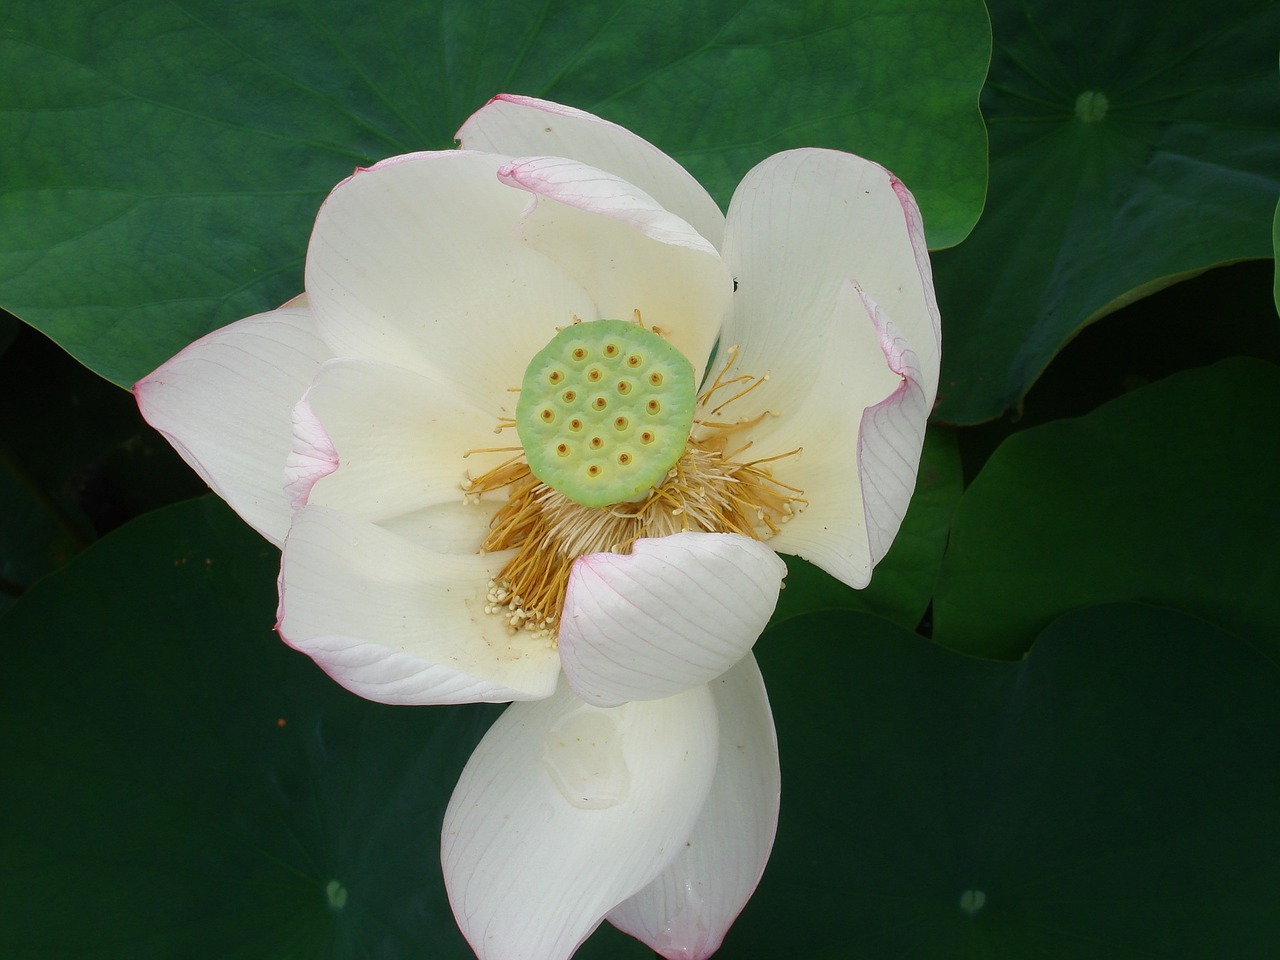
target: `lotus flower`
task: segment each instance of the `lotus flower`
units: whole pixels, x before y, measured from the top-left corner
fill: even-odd
[[[134,387],[143,414],[242,517],[282,549],[278,632],[344,686],[372,700],[403,704],[514,701],[475,750],[446,812],[441,856],[454,915],[481,958],[566,958],[606,918],[670,958],[709,956],[755,888],[771,848],[778,809],[778,754],[765,690],[750,650],[773,611],[785,569],[776,552],[804,557],[853,587],[863,587],[896,534],[912,490],[939,371],[940,330],[919,212],[904,185],[874,163],[837,151],[798,149],[765,159],[737,187],[727,217],[682,166],[638,136],[584,112],[530,98],[499,96],[458,131],[462,149],[398,156],[357,172],[333,191],[319,212],[307,254],[304,296],[205,336]]]

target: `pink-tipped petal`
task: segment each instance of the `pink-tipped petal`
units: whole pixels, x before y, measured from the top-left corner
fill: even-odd
[[[554,689],[560,668],[553,648],[527,631],[509,632],[505,618],[485,612],[487,585],[507,555],[441,553],[409,541],[378,526],[320,506],[308,506],[298,511],[284,549],[280,577],[279,632],[286,642],[313,658],[322,669],[349,690],[374,701],[398,704],[492,702],[547,697]]]
[[[609,707],[630,700],[653,700],[706,683],[732,667],[748,653],[774,610],[786,567],[771,548],[758,541],[732,534],[682,533],[671,536],[637,541],[630,555],[603,553],[580,557],[572,568],[559,627],[559,652],[568,683],[588,703]]]
[[[507,389],[520,385],[527,361],[573,316],[594,320],[592,304],[578,283],[521,241],[514,231],[529,198],[499,182],[495,174],[508,158],[462,151],[442,151],[397,157],[360,171],[336,187],[319,211],[308,250],[305,280],[319,331],[336,355],[387,362],[454,384],[455,396],[480,408],[509,403],[509,407],[489,409],[490,416],[511,415],[515,400]]]
[[[892,448],[880,440],[880,428],[865,424],[866,412],[919,396],[914,392],[904,394],[903,370],[908,347],[899,340],[885,340],[886,319],[873,317],[874,304],[851,281],[840,285],[829,322],[815,330],[810,365],[803,378],[775,376],[756,393],[767,393],[780,413],[766,418],[751,432],[760,455],[799,451],[770,464],[776,479],[802,490],[806,503],[769,542],[773,549],[805,558],[851,586],[863,588],[897,527],[885,507],[904,510],[911,491],[920,449]],[[896,444],[917,428],[922,436],[926,412],[909,405],[896,407],[893,440]],[[902,492],[903,463],[912,464],[911,482]],[[864,436],[871,438],[870,458],[864,458],[861,446]],[[904,352],[896,359],[884,353],[891,343]],[[919,419],[914,428],[902,418],[913,414]],[[874,511],[867,505],[868,495],[878,499]],[[885,458],[896,455],[903,462],[888,463]],[[882,478],[878,471],[891,466],[891,472]]]
[[[312,489],[317,482],[337,470],[340,461],[335,446],[305,395],[295,406],[292,416],[293,430],[293,445],[285,464],[284,479],[285,492],[294,511],[307,504]]]
[[[724,415],[746,420],[767,414],[750,432],[753,456],[782,456],[769,465],[776,479],[802,490],[807,504],[770,543],[778,550],[805,557],[852,586],[863,587],[897,531],[914,479],[924,425],[938,382],[940,329],[919,213],[901,182],[877,165],[852,155],[823,150],[797,150],[773,156],[753,169],[738,188],[729,212],[725,256],[740,284],[721,342],[740,347],[732,373],[769,377],[768,381],[730,406]],[[864,424],[864,411],[879,409]]]
[[[513,160],[497,173],[502,182],[534,195],[521,224],[521,236],[534,249],[539,250],[569,274],[592,296],[595,312],[602,317],[629,319],[636,312],[686,355],[700,374],[727,312],[732,292],[732,278],[714,246],[689,225],[640,189],[610,173],[563,157],[535,157]]]
[[[283,543],[292,516],[292,505],[284,487],[284,470],[293,446],[292,412],[321,363],[333,354],[319,337],[305,297],[300,297],[277,309],[241,320],[201,338],[134,385],[134,393],[144,418],[165,436],[182,457],[242,518],[277,546]]]
[[[826,323],[842,284],[851,280],[890,316],[917,354],[925,396],[931,405],[936,391],[940,356],[940,321],[919,211],[912,197],[899,180],[877,164],[853,155],[830,150],[800,149],[774,155],[752,169],[737,188],[729,212],[724,255],[739,283],[732,319],[721,338],[756,356],[755,363],[768,363],[776,374],[799,375],[812,363],[814,324]]]
[[[927,403],[931,409],[936,395],[938,371],[937,363],[941,353],[941,316],[935,297],[932,272],[922,215],[912,193],[898,178],[891,175],[891,186],[900,203],[907,233],[920,277],[924,305],[933,334],[933,348],[929,353],[932,360],[927,369],[921,371]]]
[[[720,729],[719,758],[712,787],[694,830],[674,862],[647,887],[609,913],[608,921],[670,960],[702,960],[714,953],[756,888],[769,857],[776,832],[780,797],[780,774],[774,725],[764,684],[753,656],[746,656],[726,674],[709,684],[718,710]]]
[[[718,257],[716,248],[683,219],[662,207],[656,200],[634,185],[608,172],[566,158],[554,157],[524,157],[511,160],[498,171],[500,181],[577,209],[624,223],[653,240]]]
[[[646,140],[620,126],[583,111],[530,97],[502,94],[472,115],[455,135],[463,148],[517,156],[537,155],[566,157],[610,172],[640,188],[664,207],[692,225],[698,233],[720,248],[724,231],[724,216],[711,196],[680,164]]]
[[[899,385],[888,397],[864,411],[858,433],[858,466],[871,562],[876,564],[887,552],[900,527],[915,487],[931,400],[927,397],[917,355],[890,318],[864,292],[858,291],[880,336],[886,367],[902,378]]]
[[[615,906],[644,888],[669,865],[693,830],[712,783],[718,752],[717,714],[711,693],[703,686],[671,698],[602,710],[583,703],[563,685],[551,699],[511,705],[483,738],[463,771],[445,815],[442,836],[442,861],[449,900],[460,928],[480,960],[566,960]]]

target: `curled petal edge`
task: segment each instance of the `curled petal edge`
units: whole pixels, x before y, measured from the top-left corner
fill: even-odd
[[[625,223],[654,240],[671,245],[683,246],[718,257],[716,248],[683,219],[662,207],[660,203],[644,191],[612,173],[560,157],[523,157],[511,160],[498,170],[498,177],[503,183],[581,210]],[[536,206],[536,198],[525,211],[526,219]]]
[[[900,527],[915,487],[930,405],[917,353],[889,317],[865,292],[858,288],[858,293],[877,331],[887,367],[902,378],[898,386],[887,398],[863,411],[858,434],[858,468],[863,494],[863,506],[870,557],[873,566],[886,554]]]
[[[293,432],[293,445],[286,461],[284,476],[284,489],[294,510],[306,505],[312,488],[323,478],[335,472],[339,465],[338,453],[306,396],[295,406],[292,414]]]
[[[576,108],[522,95],[500,94],[471,116],[454,135],[464,148],[485,150],[510,156],[551,155],[567,157],[614,173],[644,190],[665,208],[683,218],[719,249],[723,245],[725,218],[714,198],[681,164],[647,140],[621,126]]]

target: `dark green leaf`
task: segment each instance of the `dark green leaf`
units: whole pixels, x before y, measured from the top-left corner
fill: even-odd
[[[1274,294],[1277,311],[1280,312],[1280,203],[1278,203],[1273,220],[1273,257],[1275,265],[1274,286]]]
[[[1280,637],[1273,593],[1280,571],[1280,441],[1275,413],[1280,407],[1280,368],[1262,361],[1240,359],[1178,374],[1122,397],[1079,419],[1055,422],[1014,435],[999,448],[961,500],[940,575],[934,610],[934,639],[967,652],[1000,657],[1019,657],[1049,620],[1074,607],[1106,601],[1139,600],[1169,605],[1205,618],[1256,643],[1280,662]]]
[[[127,386],[203,332],[284,301],[302,289],[301,266],[311,221],[325,193],[356,166],[413,149],[447,148],[463,118],[503,89],[568,102],[626,124],[686,162],[723,204],[748,168],[771,152],[802,144],[863,152],[892,168],[917,192],[934,245],[955,244],[968,232],[981,207],[985,185],[985,138],[975,100],[988,60],[988,25],[980,0],[836,0],[792,8],[763,0],[655,5],[596,0],[362,3],[322,0],[304,5],[279,0],[229,4],[205,0],[81,0],[66,4],[12,6],[0,42],[0,106],[9,122],[0,156],[0,303],[37,326],[103,376]]]
[[[271,633],[278,554],[211,497],[151,513],[101,541],[25,595],[0,623],[0,731],[8,748],[1,788],[0,955],[17,960],[204,960],[463,958],[472,956],[455,926],[442,890],[438,837],[443,810],[462,765],[499,707],[411,708],[372,704],[344,691]],[[642,958],[650,953],[614,931],[595,938],[583,956]]]
[[[17,336],[22,324],[11,314],[6,311],[0,310],[0,358],[7,351]]]
[[[1280,675],[1246,645],[1204,622],[1169,610],[1133,605],[1078,610],[1049,626],[1023,663],[994,663],[950,653],[879,619],[841,612],[811,615],[765,635],[757,649],[775,708],[783,767],[783,811],[773,858],[755,898],[731,932],[720,956],[741,960],[797,957],[830,960],[1081,960],[1130,960],[1134,958],[1267,960],[1280,940],[1280,830],[1274,808],[1280,789]]]
[[[0,528],[0,598],[12,598],[45,574],[58,567],[99,535],[151,506],[200,493],[205,489],[160,437],[143,423],[131,396],[93,374],[30,327],[23,326],[0,358],[0,516],[7,518]],[[0,599],[0,609],[7,607],[7,599]]]
[[[0,531],[0,614],[4,613],[18,596],[43,575],[60,566],[81,549],[80,532],[65,522],[65,514],[49,500],[5,450],[0,447],[0,513],[5,519]]]
[[[1080,328],[1128,302],[1218,263],[1273,255],[1267,224],[1280,188],[1280,84],[1277,77],[1276,38],[1280,33],[1280,6],[1266,0],[1228,0],[1210,5],[1143,2],[1113,5],[1066,5],[1045,0],[1000,0],[992,5],[995,54],[984,100],[991,136],[991,190],[983,220],[963,247],[938,256],[935,263],[946,336],[938,416],[951,423],[975,423],[1015,406],[1055,354]]]

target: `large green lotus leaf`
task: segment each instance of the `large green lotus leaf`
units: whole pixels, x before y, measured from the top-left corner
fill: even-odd
[[[1276,39],[1280,34],[1280,6],[1270,0],[1225,0],[1214,4],[1143,2],[1080,5],[1040,0],[996,0],[991,6],[996,49],[983,101],[992,144],[990,194],[982,221],[962,247],[937,256],[935,266],[946,331],[938,416],[951,423],[979,423],[1015,406],[1059,349],[1085,325],[1128,302],[1218,263],[1273,255],[1269,221],[1280,187],[1280,80],[1277,76]]]
[[[1076,611],[1051,624],[1022,663],[989,662],[954,654],[875,617],[839,612],[812,614],[766,634],[756,648],[773,701],[782,761],[782,812],[774,854],[757,895],[729,934],[722,956],[737,960],[885,958],[900,960],[1130,960],[1134,958],[1267,960],[1280,940],[1280,823],[1275,816],[1280,787],[1280,674],[1245,644],[1199,619],[1154,607],[1122,605]]]
[[[1119,398],[1083,417],[1051,423],[1013,435],[1000,446],[961,499],[939,579],[934,608],[934,639],[976,655],[1019,657],[1049,620],[1074,607],[1108,601],[1139,600],[1167,605],[1201,616],[1258,644],[1280,663],[1280,634],[1273,591],[1280,580],[1280,446],[1275,412],[1280,408],[1280,368],[1258,359],[1237,359],[1174,375]]]
[[[501,90],[546,97],[600,113],[639,132],[683,160],[723,204],[747,169],[773,151],[814,144],[864,153],[894,169],[917,193],[934,246],[956,243],[966,235],[981,209],[985,188],[985,135],[976,102],[989,57],[989,26],[981,0],[840,0],[804,5],[728,0],[620,7],[614,0],[555,0],[542,4],[408,0],[386,3],[187,0],[81,0],[48,5],[11,5],[0,40],[0,105],[8,126],[0,156],[0,303],[46,332],[94,370],[126,386],[201,333],[278,304],[300,291],[302,262],[312,218],[328,189],[359,165],[410,150],[447,148],[464,118]]]
[[[470,952],[452,921],[440,877],[438,836],[443,810],[462,765],[498,707],[414,708],[376,705],[345,692],[271,633],[278,554],[211,496],[148,514],[100,542],[26,594],[0,622],[0,733],[6,746],[0,789],[0,916],[0,955],[15,960],[284,960],[288,958],[469,958]],[[644,958],[651,953],[610,928],[594,937],[582,956]]]
[[[771,622],[776,625],[795,617],[820,609],[859,610],[876,614],[913,630],[921,621],[932,598],[950,526],[963,486],[960,460],[954,432],[941,427],[927,430],[916,488],[903,524],[886,557],[876,566],[869,587],[855,592],[814,565],[793,556],[787,556],[788,574]]]

